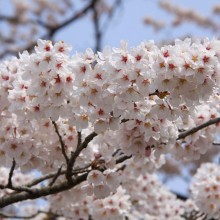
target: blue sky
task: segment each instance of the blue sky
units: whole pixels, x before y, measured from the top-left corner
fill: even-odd
[[[204,38],[205,37],[211,38],[217,34],[208,29],[201,28],[191,23],[186,23],[174,29],[169,25],[161,31],[155,32],[152,27],[146,26],[143,22],[144,17],[151,16],[156,19],[164,22],[168,24],[172,21],[173,16],[168,13],[164,10],[158,7],[158,0],[122,0],[123,4],[109,24],[107,30],[104,35],[103,42],[103,46],[108,45],[114,47],[118,47],[121,40],[127,40],[130,46],[135,46],[146,40],[154,40],[157,42],[167,39],[171,40],[189,34],[193,34],[193,36]],[[85,51],[86,48],[90,47],[94,48],[93,26],[91,22],[91,14],[88,15],[71,25],[64,28],[55,35],[55,41],[62,40],[72,45],[75,50],[80,51]],[[173,4],[181,6],[194,9],[202,15],[210,17],[213,5],[218,4],[220,0],[166,0],[169,2],[173,2]],[[12,11],[10,5],[11,0],[0,0],[0,13],[12,14]],[[76,11],[89,2],[86,0],[74,0],[74,6]],[[220,17],[215,16],[215,20],[220,22]],[[114,0],[106,0],[109,2],[114,2]],[[0,27],[5,31],[5,26]],[[26,0],[27,2],[32,0]]]
[[[161,20],[169,24],[173,17],[168,13],[158,7],[158,0],[124,0],[121,8],[117,11],[106,32],[103,39],[103,45],[109,45],[113,47],[119,46],[120,41],[124,40],[128,41],[130,46],[135,46],[145,40],[154,40],[157,42],[167,39],[174,39],[188,34],[192,34],[197,37],[207,37],[212,38],[215,34],[209,29],[200,28],[192,23],[186,23],[175,29],[169,25],[164,30],[157,32],[154,31],[152,27],[147,27],[143,22],[143,18],[146,16],[151,16],[159,20]],[[67,27],[57,34],[55,38],[57,40],[63,40],[73,45],[74,49],[78,51],[83,51],[89,47],[93,47],[94,43],[93,33],[93,29],[91,21],[91,13],[81,20]],[[176,0],[172,3],[188,8],[193,8],[203,15],[211,16],[212,6],[220,2],[217,0]],[[216,17],[216,21],[220,18]],[[77,1],[80,5],[80,0]]]

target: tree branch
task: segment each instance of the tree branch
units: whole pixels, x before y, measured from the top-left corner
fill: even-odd
[[[59,30],[63,28],[73,22],[81,17],[94,7],[94,6],[97,1],[98,0],[92,0],[89,4],[80,11],[76,12],[73,16],[64,22],[58,25],[59,26],[51,27],[51,30],[49,32],[49,36],[51,37]]]
[[[58,170],[56,175],[54,176],[52,180],[49,184],[49,186],[52,186],[60,175],[62,170],[62,165]]]
[[[53,178],[57,175],[58,171],[54,172],[53,172],[49,174],[47,174],[34,180],[24,186],[28,187],[31,187],[40,183],[46,180]],[[86,172],[89,170],[87,170],[91,165],[91,163],[82,168],[75,169],[72,171],[72,175],[74,175]],[[59,176],[62,175],[64,175],[66,172],[66,170],[62,170],[64,171],[60,171]],[[1,184],[0,187],[1,189]]]
[[[83,143],[78,142],[78,145],[76,151],[71,153],[71,156],[68,163],[66,173],[66,177],[70,183],[72,180],[72,169],[76,160],[76,159],[79,155],[83,149],[87,147],[90,141],[92,141],[95,136],[96,138],[97,134],[94,132],[91,133],[91,134],[86,137]]]
[[[133,156],[131,155],[129,156],[125,155],[121,157],[116,160],[116,164],[120,163],[126,160],[131,158]]]
[[[66,153],[65,148],[66,147],[61,135],[60,135],[57,125],[55,121],[52,121],[53,124],[56,132],[58,136],[60,144],[61,144],[62,153],[66,161],[66,165],[67,163],[68,165],[69,159]]]
[[[59,183],[56,185],[49,185],[38,189],[38,188],[31,189],[31,193],[27,192],[22,192],[14,194],[10,194],[0,198],[0,208],[3,208],[14,203],[24,201],[29,199],[32,200],[50,195],[58,193],[64,191],[68,190],[81,183],[87,179],[88,173],[92,170],[87,170],[77,169],[81,172],[87,172],[83,174],[75,177],[73,179],[71,174],[71,180],[70,182],[68,178],[66,181]],[[85,138],[84,142],[79,146],[79,150],[72,154],[75,155],[79,154],[82,151],[79,151],[85,148],[88,144],[97,134],[93,132]],[[116,159],[116,164],[121,163],[130,158],[132,157],[130,156],[123,156],[117,160]],[[87,167],[88,167],[92,166],[91,165],[90,163]],[[60,171],[60,176],[61,174],[64,171]],[[54,175],[54,176],[58,175],[57,172]],[[73,161],[75,161],[75,156],[74,159]]]
[[[183,139],[188,136],[195,133],[200,130],[209,126],[220,122],[220,117],[218,118],[212,119],[204,123],[189,130],[184,132],[180,133],[177,139],[178,140]]]
[[[65,181],[59,184],[53,186],[49,186],[43,187],[39,189],[33,189],[31,194],[26,192],[22,192],[17,194],[8,195],[1,198],[0,199],[0,208],[2,208],[15,203],[30,199],[31,200],[54,194],[70,189],[77,185],[86,180],[88,173],[86,173],[79,176],[74,179],[72,179],[71,184],[69,181]]]
[[[6,187],[11,188],[13,187],[12,182],[12,178],[13,174],[16,164],[16,162],[14,158],[13,157],[12,165],[9,173],[8,182]]]
[[[82,138],[81,136],[82,136],[80,131],[77,132],[78,136],[78,144],[77,142],[78,147],[80,144],[81,146]]]

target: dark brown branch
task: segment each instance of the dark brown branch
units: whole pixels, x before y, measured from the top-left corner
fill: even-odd
[[[90,10],[92,9],[97,1],[98,0],[92,0],[87,6],[80,11],[76,12],[73,16],[61,24],[50,29],[49,34],[50,37],[52,37],[57,31],[61,29],[78,19],[84,15]]]
[[[94,132],[93,132],[85,138],[84,142],[80,144],[80,141],[75,152],[72,152],[72,153],[67,166],[66,177],[70,183],[72,180],[72,169],[76,160],[76,159],[79,155],[83,149],[84,149],[88,146],[89,142],[93,140],[93,138],[97,136],[98,135]]]
[[[31,194],[26,192],[22,192],[17,194],[8,195],[1,198],[0,199],[0,208],[2,208],[15,203],[30,199],[31,200],[54,194],[70,189],[77,185],[86,180],[88,173],[86,173],[79,176],[74,179],[72,179],[71,184],[69,181],[65,181],[59,184],[53,186],[49,186],[43,187],[39,189],[33,189]]]
[[[85,172],[88,172],[88,168],[91,167],[92,163],[89,163],[89,164],[83,167],[84,168],[79,168],[72,171],[72,175],[74,175]]]
[[[28,188],[30,187],[22,186],[9,186],[1,184],[0,185],[0,189],[10,189],[16,191],[11,193],[11,194],[15,193],[24,192],[32,193],[32,189]]]
[[[13,190],[17,192],[25,192],[23,191],[30,193],[32,193],[32,189],[28,188],[30,187],[22,186],[13,186],[12,179],[14,171],[16,164],[16,162],[13,157],[13,160],[11,168],[9,174],[8,181],[7,185],[0,184],[0,189],[9,189]]]
[[[124,165],[123,165],[116,170],[116,172],[123,171],[126,167],[125,163]]]
[[[117,149],[112,155],[112,157],[116,156],[121,150],[122,149]]]
[[[29,183],[24,186],[30,187],[34,186],[44,181],[52,178],[55,178],[53,177],[57,175],[57,171],[55,172],[53,172],[40,177],[36,179],[35,179]],[[61,171],[60,174],[61,175],[65,173],[65,171]]]
[[[13,184],[12,186],[12,178],[13,174],[16,164],[16,162],[14,158],[13,159],[12,164],[9,174],[7,186],[8,188],[12,188]]]
[[[121,157],[116,160],[116,164],[124,162],[126,160],[131,158],[133,156],[131,155],[129,156],[125,155]]]
[[[82,136],[80,131],[77,132],[78,136],[78,143],[77,144],[78,146],[81,145],[82,140]]]
[[[15,194],[20,192],[24,192],[24,191],[29,193],[33,193],[32,188],[29,188],[36,185],[46,180],[53,178],[53,180],[51,180],[52,186],[56,180],[60,175],[64,175],[66,172],[66,170],[62,171],[61,169],[59,172],[59,170],[56,172],[54,172],[41,177],[34,180],[28,184],[23,186],[14,186],[9,188],[10,189],[15,191],[10,194],[10,195]],[[79,168],[72,171],[72,176],[75,175],[85,173],[90,171],[90,169],[88,169],[91,165],[91,163],[81,168]],[[0,189],[4,189],[8,188],[6,185],[0,184]],[[48,185],[50,185],[49,183]]]
[[[43,187],[39,189],[37,188],[31,189],[31,193],[25,192],[19,192],[21,193],[7,195],[1,198],[0,199],[0,208],[3,208],[14,203],[24,201],[29,199],[32,200],[50,195],[58,193],[64,191],[68,190],[81,183],[87,179],[87,177],[88,173],[92,170],[85,170],[79,169],[79,171],[83,172],[87,172],[83,174],[74,178],[73,179],[71,175],[71,181],[67,180],[56,185],[48,186]],[[84,142],[78,147],[79,150],[72,154],[75,155],[79,154],[82,151],[79,151],[85,148],[88,144],[97,134],[93,132],[85,138]],[[117,160],[116,163],[121,163],[130,158],[132,157],[130,156],[123,156]],[[90,167],[91,163],[90,165],[87,165],[87,167]],[[75,162],[75,158],[74,156],[74,160]],[[63,172],[62,170],[60,173]],[[57,175],[57,171],[56,174],[54,175]]]
[[[188,136],[197,132],[198,131],[211,125],[213,125],[220,122],[220,117],[218,118],[212,119],[204,123],[189,130],[184,132],[180,133],[177,139],[178,140],[183,139]]]
[[[52,180],[49,184],[49,186],[52,186],[60,175],[62,170],[62,165],[58,170],[56,175],[54,176]]]
[[[62,153],[66,161],[66,165],[67,163],[68,165],[69,159],[66,153],[65,149],[66,147],[61,135],[60,135],[57,125],[55,121],[52,121],[53,124],[56,132],[58,136],[60,144],[61,144]]]
[[[26,185],[24,186],[28,187],[31,187],[40,183],[46,180],[53,178],[57,175],[57,171],[52,173],[51,173],[38,178],[32,181]],[[72,175],[74,175],[86,172],[89,170],[87,170],[91,165],[91,163],[82,168],[75,169],[72,171]],[[62,171],[60,171],[59,176],[62,175],[64,175],[66,172],[66,170]],[[0,187],[1,189],[1,184]]]
[[[220,146],[220,143],[214,142],[211,144],[218,146]]]
[[[177,198],[183,201],[185,201],[189,198],[187,196],[180,194],[176,192],[171,192],[176,195]]]

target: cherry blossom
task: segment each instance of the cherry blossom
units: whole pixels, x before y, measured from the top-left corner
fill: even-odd
[[[48,206],[44,211],[52,210],[61,219],[115,219],[176,219],[181,220],[193,210],[206,213],[209,217],[219,218],[219,179],[218,164],[204,164],[197,172],[191,186],[192,199],[184,203],[162,185],[154,173],[171,157],[185,162],[197,160],[211,150],[219,132],[220,102],[219,87],[220,81],[219,40],[192,40],[188,38],[183,41],[177,39],[174,44],[159,47],[152,42],[144,42],[136,47],[129,48],[127,42],[122,42],[119,48],[108,48],[96,54],[90,48],[84,53],[80,53],[70,56],[71,46],[62,41],[54,44],[50,41],[38,40],[34,53],[24,52],[19,54],[19,58],[13,58],[0,64],[0,167],[0,195],[5,197],[25,191],[30,197],[39,187],[50,187],[62,185],[65,189],[48,194]],[[38,183],[30,183],[36,178],[30,173],[33,169],[41,175],[52,174]],[[31,205],[26,212],[32,214],[36,211]],[[46,214],[41,212],[37,219],[44,219]]]

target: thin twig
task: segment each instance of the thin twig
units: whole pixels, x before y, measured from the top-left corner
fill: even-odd
[[[74,187],[87,179],[87,177],[88,173],[85,173],[81,175],[76,177],[71,183],[67,181],[62,182],[56,185],[50,186],[46,186],[39,189],[37,188],[32,190],[32,193],[23,192],[16,194],[9,195],[5,195],[5,196],[0,198],[0,208],[4,208],[5,207],[12,204],[30,199],[32,200],[50,195],[55,194],[60,192],[65,191]]]
[[[53,172],[40,177],[33,180],[29,183],[24,186],[30,187],[34,186],[44,181],[54,177],[56,174],[57,176],[57,171],[55,172]],[[65,173],[65,171],[61,171],[60,174],[61,175]]]
[[[114,153],[113,151],[112,157],[116,156],[121,150],[122,149],[117,149]]]
[[[65,27],[70,24],[84,15],[90,10],[92,9],[94,5],[97,1],[98,0],[92,0],[90,3],[81,10],[77,12],[71,17],[62,23],[52,28],[51,29],[49,33],[49,35],[50,37],[54,35],[57,31]]]
[[[72,152],[71,156],[68,163],[66,173],[66,177],[70,183],[72,180],[72,169],[76,160],[76,159],[84,148],[86,148],[90,142],[90,141],[94,140],[92,139],[98,135],[94,132],[91,133],[91,135],[90,133],[80,145],[79,143],[75,152]]]
[[[32,189],[32,193],[22,192],[15,194],[5,195],[4,197],[0,198],[0,208],[3,208],[14,203],[24,201],[30,199],[32,200],[50,195],[65,191],[74,187],[79,184],[83,182],[87,179],[88,174],[91,170],[86,171],[88,172],[82,171],[86,172],[81,175],[75,176],[75,179],[71,178],[71,181],[68,179],[65,181],[52,186],[47,186],[37,189],[39,188]],[[82,149],[81,150],[85,148],[88,144],[97,134],[93,132],[85,138],[84,142],[80,145],[78,149]],[[130,156],[123,156],[116,161],[117,164],[122,162],[132,157]],[[77,151],[78,156],[81,151],[79,150],[78,151]]]
[[[66,147],[61,135],[60,135],[57,125],[55,121],[52,121],[53,124],[56,132],[58,136],[60,144],[61,144],[62,153],[66,161],[66,165],[67,163],[68,165],[69,159],[66,153],[65,149]]]
[[[32,194],[33,192],[31,188],[24,186],[14,186],[10,187],[5,187],[8,188],[15,191],[16,192],[10,193],[13,194],[22,192],[26,192]]]
[[[116,160],[116,164],[124,162],[126,160],[131,158],[133,156],[131,155],[129,156],[125,155],[121,157]]]
[[[9,174],[8,180],[7,187],[10,188],[13,186],[12,183],[12,178],[13,174],[16,164],[16,162],[14,158],[13,159],[12,164]]]
[[[31,189],[25,186],[13,186],[12,179],[16,164],[16,162],[14,158],[13,159],[12,164],[9,174],[8,181],[7,185],[0,184],[0,189],[10,189],[18,192],[22,192],[24,191],[30,193],[32,193]]]
[[[178,140],[183,139],[188,136],[195,133],[200,130],[209,126],[220,122],[220,117],[218,118],[212,119],[204,123],[189,130],[179,134],[179,135],[177,139]]]
[[[62,165],[61,165],[57,172],[57,173],[53,178],[51,182],[50,181],[49,186],[52,186],[60,175],[62,170]]]
[[[88,168],[91,167],[92,163],[89,163],[89,164],[83,167],[84,168],[79,168],[72,171],[72,175],[75,175],[81,173],[88,172]]]
[[[77,143],[78,146],[81,145],[82,140],[82,136],[80,131],[77,132],[78,136],[78,145]]]
[[[53,178],[57,175],[57,171],[49,174],[47,174],[32,181],[26,185],[24,186],[28,187],[31,187],[36,185],[46,180]],[[72,171],[72,175],[74,175],[82,173],[87,172],[87,170],[91,165],[91,163],[89,163],[89,164],[82,168],[75,169]],[[59,176],[62,175],[66,173],[66,170],[62,170],[64,171],[60,171]],[[1,189],[1,184],[0,187]]]
[[[116,172],[123,171],[126,167],[125,163],[124,165],[123,165],[116,170]]]

